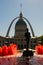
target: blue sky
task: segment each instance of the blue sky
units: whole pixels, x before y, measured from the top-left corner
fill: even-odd
[[[15,17],[19,16],[20,12],[20,3],[22,3],[22,10],[23,16],[27,18],[31,24],[33,28],[35,35],[36,36],[38,36],[43,35],[43,0],[0,0],[0,36],[6,36],[7,31],[9,26],[11,22]],[[9,36],[13,36],[14,34],[15,28],[14,30],[15,26],[15,22],[17,21],[15,21],[12,26],[10,32]],[[29,26],[28,25],[28,27],[29,27]]]

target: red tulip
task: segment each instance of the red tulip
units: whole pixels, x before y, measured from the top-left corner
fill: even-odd
[[[5,45],[1,47],[0,48],[0,56],[12,55],[16,55],[18,53],[17,46],[16,44],[10,44],[8,47]]]
[[[41,54],[42,56],[43,52],[43,46],[39,44],[39,46],[38,44],[35,48],[37,54]]]
[[[2,54],[3,56],[8,55],[8,47],[6,45],[2,47]]]
[[[14,44],[10,44],[10,46],[8,48],[8,52],[11,56],[12,55],[16,54],[17,48],[18,47]]]
[[[0,56],[2,56],[2,48],[0,46]]]

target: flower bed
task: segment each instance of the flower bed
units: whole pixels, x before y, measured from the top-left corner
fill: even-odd
[[[39,63],[39,65],[43,65],[43,45],[39,44],[35,47],[36,52],[35,50],[34,56],[37,63]]]
[[[5,56],[12,55],[16,55],[18,53],[17,46],[16,44],[10,44],[8,47],[5,45],[1,47],[0,48],[0,56]]]
[[[10,44],[8,47],[5,45],[1,47],[0,48],[0,65],[16,65],[17,61],[17,57],[21,57],[22,54],[17,50],[17,45],[13,44]]]

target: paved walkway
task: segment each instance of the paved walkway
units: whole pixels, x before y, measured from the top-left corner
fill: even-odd
[[[17,65],[43,65],[43,58],[31,57],[30,59],[25,57],[20,57],[22,58],[18,58]]]

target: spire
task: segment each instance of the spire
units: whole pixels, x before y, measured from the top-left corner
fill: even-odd
[[[22,13],[22,2],[20,5],[20,18],[21,20],[23,16]]]
[[[20,5],[20,12],[22,12],[22,2]]]

